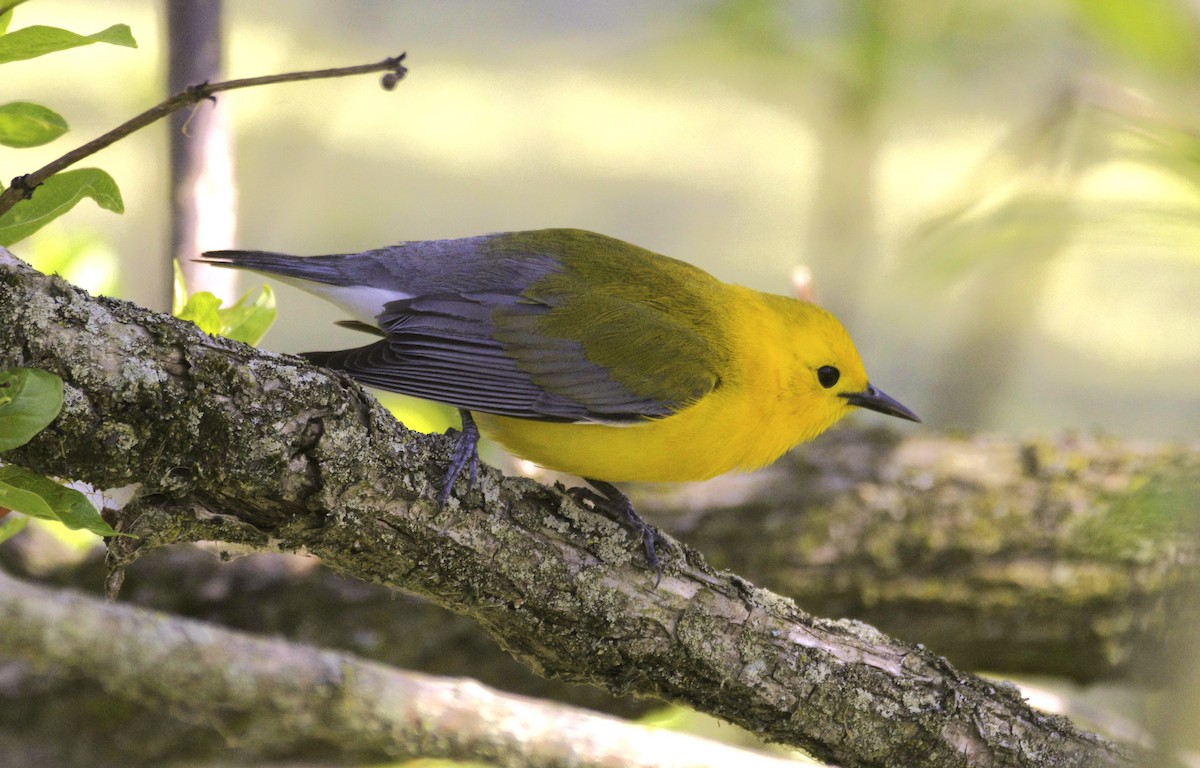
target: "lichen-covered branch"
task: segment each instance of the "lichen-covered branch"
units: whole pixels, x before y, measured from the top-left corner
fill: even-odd
[[[723,478],[709,486],[665,488],[635,499],[639,506],[708,556],[713,565],[731,569],[823,616],[853,616],[896,636],[918,640],[965,668],[1024,675],[1049,674],[1084,682],[1119,678],[1161,683],[1163,658],[1177,658],[1192,642],[1200,621],[1200,445],[1154,444],[1075,436],[1024,442],[995,436],[898,438],[883,431],[839,430],[797,450],[775,466],[751,476]]]
[[[813,618],[790,601],[707,566],[699,555],[681,546],[665,547],[663,583],[657,587],[627,529],[576,505],[558,491],[486,470],[470,494],[461,485],[445,511],[430,501],[447,457],[447,440],[409,434],[352,382],[293,360],[206,336],[185,324],[116,300],[95,300],[0,253],[0,365],[31,365],[50,369],[66,381],[66,404],[56,424],[5,459],[42,471],[110,487],[139,482],[143,491],[112,520],[145,547],[173,541],[208,539],[267,549],[311,552],[339,571],[418,593],[477,620],[514,654],[541,672],[688,704],[845,766],[1099,766],[1132,764],[1123,752],[1063,720],[1033,711],[1014,691],[959,672],[926,649],[897,642],[860,623]],[[117,557],[130,554],[121,538]]]
[[[638,717],[663,705],[656,700],[613,696],[600,688],[539,677],[500,648],[475,622],[424,600],[388,587],[342,576],[323,566],[317,558],[259,551],[228,559],[219,558],[205,545],[182,545],[153,550],[130,565],[120,593],[121,602],[318,647],[341,650],[395,667],[452,676],[468,676],[505,691],[559,701],[625,717]],[[66,587],[93,594],[103,593],[105,567],[102,552],[78,553],[34,526],[0,546],[0,568],[15,576],[57,587]],[[21,711],[44,709],[51,701],[61,713],[68,705],[52,688],[41,694],[9,691],[0,685],[0,743],[8,724],[18,722]],[[70,703],[86,709],[93,705],[85,699]]]
[[[713,562],[794,599],[819,615],[854,616],[896,636],[917,639],[961,668],[1018,674],[1047,674],[1084,681],[1118,677],[1159,684],[1170,669],[1161,660],[1185,657],[1200,620],[1197,519],[1190,512],[1200,501],[1200,450],[1191,447],[1072,437],[1029,443],[992,437],[899,439],[879,430],[842,429],[798,450],[774,467],[751,476],[728,476],[706,484],[643,489],[637,496],[642,513],[696,545]],[[629,698],[616,705],[596,689],[537,679],[499,650],[474,623],[413,598],[396,611],[394,591],[338,577],[319,567],[298,568],[270,553],[222,564],[206,552],[179,549],[135,562],[121,595],[130,602],[331,647],[344,648],[402,667],[472,675],[505,689],[621,712],[629,712]],[[18,573],[91,590],[103,582],[94,563],[80,563],[46,572],[44,549],[14,542],[0,558]],[[271,612],[254,610],[265,599]]]
[[[67,674],[81,674],[100,681],[114,694],[167,708],[220,731],[242,751],[260,755],[287,754],[299,743],[322,743],[350,749],[359,760],[402,759],[425,756],[486,761],[499,766],[549,767],[570,764],[582,768],[612,766],[671,768],[738,765],[750,768],[784,768],[795,763],[677,733],[657,731],[579,709],[497,692],[473,681],[404,672],[347,655],[250,635],[124,605],[111,605],[72,591],[59,591],[18,581],[0,572],[0,614],[6,618],[0,638],[0,656],[23,658]]]

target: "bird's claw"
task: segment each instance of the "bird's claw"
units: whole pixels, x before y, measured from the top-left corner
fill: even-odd
[[[661,582],[662,568],[657,552],[656,541],[666,545],[667,541],[654,527],[644,521],[636,512],[629,498],[609,482],[584,478],[593,488],[580,487],[570,489],[566,492],[578,503],[590,504],[592,508],[625,523],[637,533],[643,546],[646,561],[655,574],[655,587]],[[439,509],[444,508],[450,496],[456,481],[464,469],[468,470],[468,493],[475,487],[478,476],[478,456],[477,449],[480,433],[469,411],[461,410],[462,430],[451,430],[446,433],[458,432],[457,438],[437,500]]]
[[[439,509],[444,507],[453,489],[454,484],[465,468],[469,468],[467,494],[476,486],[479,460],[477,449],[480,433],[469,412],[461,409],[462,429],[457,431],[458,435],[437,500]]]
[[[662,576],[662,567],[657,554],[656,540],[666,545],[667,541],[658,530],[643,520],[636,512],[629,498],[614,486],[607,482],[583,478],[597,490],[581,487],[572,488],[567,491],[568,495],[578,503],[589,503],[594,509],[629,525],[639,536],[644,548],[646,561],[655,574],[655,586],[659,586]]]

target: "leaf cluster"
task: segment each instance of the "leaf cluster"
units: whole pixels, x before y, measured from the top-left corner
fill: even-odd
[[[256,297],[254,288],[229,307],[221,307],[222,300],[210,292],[204,291],[187,296],[181,273],[176,266],[176,288],[172,312],[174,316],[193,323],[206,333],[222,336],[254,346],[258,344],[274,322],[276,315],[275,295],[270,286],[264,283]]]
[[[122,214],[124,206],[117,184],[109,174],[97,168],[82,168],[56,174],[39,186],[36,194],[20,201],[12,209],[0,214],[0,245],[8,246],[25,238],[68,211],[84,198],[90,198],[106,210]],[[57,27],[34,25],[8,32],[14,8],[27,0],[0,0],[0,66],[78,47],[98,43],[137,48],[129,26],[117,24],[90,35],[82,35]],[[17,101],[0,105],[0,145],[16,148],[36,147],[55,141],[69,130],[68,121],[50,107],[32,102]],[[21,183],[23,177],[17,177],[12,183]]]
[[[24,528],[31,517],[62,523],[69,528],[87,530],[102,536],[114,536],[118,533],[105,521],[83,493],[16,465],[0,465],[0,541],[10,538]],[[63,382],[57,375],[37,369],[20,368],[0,372],[0,453],[24,445],[57,418],[63,404]],[[26,517],[13,517],[8,514],[13,511],[22,513]]]

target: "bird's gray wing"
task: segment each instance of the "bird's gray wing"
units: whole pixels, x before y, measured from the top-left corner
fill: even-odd
[[[360,349],[309,354],[313,362],[344,370],[366,384],[482,412],[541,420],[627,423],[671,414],[716,388],[729,356],[721,303],[712,301],[714,279],[696,268],[609,237],[578,230],[561,229],[497,234],[443,241],[416,241],[356,254],[300,258],[264,252],[220,251],[205,254],[207,263],[258,270],[288,280],[347,309],[361,329],[375,323],[386,338]]]
[[[337,352],[309,353],[306,357],[321,365],[343,370],[367,385],[433,400],[474,411],[546,421],[628,423],[672,413],[717,386],[718,376],[688,360],[666,361],[676,375],[657,384],[641,380],[633,386],[613,378],[612,370],[589,360],[585,348],[588,339],[567,339],[538,330],[556,306],[527,296],[481,293],[428,295],[389,303],[378,321],[387,338],[365,347]],[[606,320],[595,319],[581,334],[626,334],[635,353],[639,346],[624,321],[636,314],[641,335],[681,337],[695,334],[658,313],[615,297]],[[677,373],[694,369],[696,374],[685,379]]]

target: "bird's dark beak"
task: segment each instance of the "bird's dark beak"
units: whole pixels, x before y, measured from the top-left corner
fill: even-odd
[[[915,422],[920,422],[920,418],[909,409],[893,398],[869,383],[865,391],[849,393],[841,393],[840,396],[844,398],[852,405]]]

